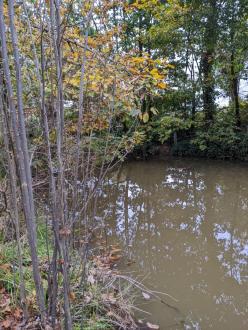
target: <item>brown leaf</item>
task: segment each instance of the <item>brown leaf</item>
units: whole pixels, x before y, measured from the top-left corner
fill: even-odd
[[[6,292],[5,288],[3,287],[1,287],[0,290],[0,294],[2,294]]]
[[[63,236],[69,236],[71,234],[71,230],[69,228],[65,227],[63,227],[63,228],[59,230],[59,234]]]
[[[128,260],[126,264],[128,266],[132,265],[133,264],[137,262],[134,260]]]
[[[159,329],[159,325],[153,324],[149,322],[146,323],[146,324],[149,329],[159,330],[157,329]]]
[[[71,301],[74,301],[76,298],[76,296],[74,292],[70,291],[69,293],[69,297]]]
[[[61,265],[65,264],[64,263],[64,260],[62,259],[58,259],[58,263]]]
[[[11,309],[9,305],[8,305],[4,307],[1,311],[2,314],[7,314],[11,313]]]
[[[112,295],[114,294],[102,294],[102,297],[103,301],[108,302],[111,304],[115,304],[116,302],[116,298]]]
[[[110,251],[110,254],[111,256],[122,251],[122,249],[114,249]]]
[[[4,320],[1,324],[1,326],[5,329],[7,329],[11,327],[11,323],[13,323],[8,319]]]
[[[17,319],[23,318],[22,317],[22,313],[23,315],[22,309],[21,309],[17,307],[14,311],[13,314],[13,316]]]
[[[121,255],[114,255],[109,257],[110,261],[114,262],[118,261],[121,257]]]
[[[5,307],[10,305],[10,296],[7,294],[3,294],[0,301],[0,305],[1,309]]]
[[[109,311],[108,313],[107,311],[107,316],[111,317],[115,314],[111,311]]]
[[[11,265],[7,263],[3,264],[1,264],[0,267],[1,270],[6,271],[10,271],[11,269]]]

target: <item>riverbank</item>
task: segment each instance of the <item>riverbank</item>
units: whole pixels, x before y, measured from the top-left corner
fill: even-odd
[[[134,150],[128,157],[130,159],[144,159],[148,160],[154,158],[158,158],[163,159],[169,156],[172,157],[193,158],[198,159],[209,159],[218,160],[237,161],[248,162],[248,147],[247,134],[238,136],[232,143],[223,144],[219,141],[202,141],[202,142],[191,139],[180,140],[175,143],[174,144],[172,140],[167,143],[160,143],[156,141],[145,143],[141,146],[137,146]]]
[[[106,242],[100,237],[96,241],[87,243],[83,239],[77,242],[70,263],[74,270],[70,280],[70,303],[73,320],[73,329],[95,330],[136,329],[160,329],[156,325],[136,319],[134,313],[137,308],[136,299],[142,297],[150,297],[151,293],[131,276],[124,275],[116,268],[122,257],[122,250],[116,245],[106,246]],[[0,240],[0,328],[8,330],[23,328],[24,329],[44,329],[39,316],[36,302],[35,289],[32,273],[31,260],[26,233],[22,232],[20,239],[21,259],[22,264],[20,266],[20,257],[16,240],[11,234],[11,230],[5,231],[7,218],[1,220],[0,224],[3,234]],[[38,224],[38,244],[37,249],[43,286],[46,293],[49,289],[49,263],[52,257],[52,247],[49,242],[51,228],[40,218]],[[52,327],[52,320],[47,319],[45,329],[63,329],[63,297],[63,291],[58,294],[57,313],[61,318],[57,319]],[[24,291],[25,303],[20,298]],[[46,301],[47,309],[50,301]]]
[[[135,323],[132,309],[134,298],[134,289],[126,277],[124,281],[115,269],[115,264],[120,258],[119,249],[101,248],[101,253],[93,254],[86,260],[82,264],[82,254],[83,242],[81,247],[74,251],[71,261],[75,270],[70,280],[70,301],[73,318],[74,329],[135,329]],[[23,281],[18,270],[18,255],[16,242],[11,239],[7,240],[2,237],[0,244],[0,304],[1,308],[0,317],[0,325],[1,329],[12,329],[20,327],[27,329],[39,329],[41,325],[36,315],[37,309],[32,275],[31,262],[26,234],[24,232],[21,236],[22,263]],[[44,224],[40,223],[38,229],[38,256],[40,261],[39,266],[41,271],[43,284],[45,291],[49,290],[48,284],[49,282],[48,263],[51,256],[51,251],[47,237],[47,229]],[[59,315],[63,315],[63,296],[61,291],[57,305],[57,311]],[[20,300],[20,292],[22,285],[25,287],[26,305],[24,306]],[[64,328],[59,320],[56,320],[56,329]],[[48,320],[47,329],[50,329]]]

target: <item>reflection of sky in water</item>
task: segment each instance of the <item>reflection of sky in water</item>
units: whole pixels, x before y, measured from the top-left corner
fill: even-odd
[[[237,298],[225,292],[220,292],[214,296],[211,292],[211,285],[204,273],[209,271],[210,279],[213,274],[205,267],[208,262],[214,267],[214,275],[221,282],[229,279],[238,286],[248,281],[248,243],[247,224],[248,190],[243,181],[239,184],[223,179],[212,173],[209,178],[204,172],[183,168],[168,167],[161,178],[154,182],[147,177],[140,174],[138,169],[133,177],[122,176],[122,180],[118,183],[118,190],[114,190],[117,182],[108,182],[104,188],[103,198],[107,198],[103,208],[107,209],[107,218],[114,218],[113,224],[109,228],[109,235],[115,235],[125,246],[129,245],[136,248],[129,248],[128,257],[135,259],[139,268],[156,273],[160,271],[160,266],[167,262],[173,263],[180,259],[180,268],[183,273],[184,264],[188,266],[185,276],[189,277],[189,287],[192,291],[211,296],[216,305],[230,305],[237,315],[248,306],[237,307]],[[191,321],[189,329],[201,329],[196,315],[192,317],[188,316]],[[190,282],[190,277],[197,274],[200,279]]]
[[[223,228],[227,226],[215,224],[214,229],[214,236],[218,243],[222,248],[221,253],[217,257],[218,259],[227,270],[227,275],[232,277],[239,283],[247,279],[247,272],[248,250],[248,238],[241,238],[237,236],[238,234],[237,230],[234,229],[232,232],[229,230]],[[231,253],[233,262],[231,263],[225,261],[225,253]]]
[[[206,184],[200,174],[196,174],[197,180],[190,178],[184,178],[185,169],[167,168],[167,174],[164,180],[162,180],[161,185],[155,184],[155,194],[164,188],[167,192],[167,198],[157,200],[162,212],[166,215],[163,223],[164,227],[169,229],[178,228],[179,231],[186,231],[198,236],[203,235],[202,231],[202,227],[205,221],[210,221],[204,217],[207,211],[204,193],[206,189]],[[150,230],[151,235],[161,236],[161,234],[153,222],[157,212],[156,206],[151,203],[148,216],[146,208],[146,200],[153,199],[154,196],[150,196],[149,192],[130,180],[129,182],[124,181],[119,184],[119,195],[115,205],[109,203],[109,207],[114,208],[116,204],[116,232],[118,236],[125,236],[125,241],[128,231],[128,244],[132,244],[135,241],[137,233],[137,224],[139,219],[142,215],[150,219],[149,224],[142,221],[139,228],[144,231]],[[246,232],[244,238],[240,238],[238,230],[231,231],[231,226],[229,222],[223,224],[215,223],[213,226],[213,236],[220,248],[220,252],[216,257],[226,270],[226,274],[232,277],[240,283],[248,278],[245,274],[248,254],[248,241]],[[174,222],[168,217],[168,211],[176,207],[180,208],[181,212],[188,212],[191,207],[197,213],[190,216],[186,213],[185,218],[177,227]],[[224,187],[220,184],[216,182],[215,187],[215,192],[220,199],[225,197]],[[174,200],[170,194],[170,190],[174,190],[186,192],[183,196],[185,200],[175,195]],[[196,201],[194,195],[194,190],[203,193],[203,197]],[[192,247],[188,246],[185,250],[185,255],[192,255]],[[242,209],[246,209],[247,201],[242,200],[240,204]],[[225,256],[228,253],[232,255],[232,266]],[[135,200],[141,200],[139,207],[135,206]],[[114,182],[108,181],[108,185],[113,186]],[[193,175],[190,171],[187,175]],[[101,195],[106,196],[107,194]]]
[[[221,186],[217,184],[216,187],[216,191],[217,191],[219,195],[224,195],[224,193]]]

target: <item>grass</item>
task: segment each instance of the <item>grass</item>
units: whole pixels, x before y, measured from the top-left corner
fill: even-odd
[[[20,282],[20,277],[18,269],[18,254],[17,245],[15,240],[5,242],[3,239],[0,242],[0,284],[9,292],[15,292],[18,290]],[[29,294],[34,290],[34,286],[32,274],[32,266],[29,247],[26,235],[23,235],[21,239],[24,277],[26,284],[26,289]],[[51,246],[47,246],[45,236],[46,238],[46,229],[43,224],[39,224],[37,232],[38,243],[37,245],[38,255],[40,259],[41,264],[47,261],[47,252],[50,250],[51,253]]]
[[[81,257],[76,249],[72,253],[72,268],[70,279],[72,296],[71,299],[71,305],[74,329],[94,330],[129,329],[134,329],[134,322],[132,314],[132,310],[133,302],[135,298],[130,283],[120,280],[115,272],[111,270],[111,262],[105,263],[108,256],[107,252],[103,255],[95,256],[88,260],[85,266],[81,261]],[[19,293],[20,279],[17,248],[16,240],[7,241],[2,238],[0,241],[0,301],[1,299],[1,290],[10,297],[10,304],[11,308],[16,308],[19,304],[20,300]],[[35,288],[32,275],[32,266],[27,237],[24,233],[21,238],[23,267],[28,307],[34,316],[36,311],[35,292]],[[45,291],[48,286],[47,278],[48,260],[48,254],[52,255],[52,247],[49,240],[50,232],[41,220],[38,223],[37,236],[38,240],[37,248],[42,274],[42,279]],[[58,309],[63,311],[63,293],[60,288],[60,298],[58,304]],[[0,319],[4,319],[5,315],[0,310]],[[84,279],[80,285],[82,273],[84,275]],[[59,277],[59,286],[62,287],[61,284],[62,279]]]

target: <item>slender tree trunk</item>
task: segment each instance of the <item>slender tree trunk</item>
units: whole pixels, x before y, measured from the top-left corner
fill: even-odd
[[[28,148],[26,133],[24,112],[23,109],[23,103],[22,96],[23,92],[21,70],[19,49],[18,48],[18,43],[16,31],[14,21],[14,1],[10,0],[8,3],[8,8],[9,20],[11,35],[12,44],[14,57],[15,69],[16,78],[17,98],[18,119],[18,123],[20,128],[20,137],[23,153],[25,172],[26,170],[26,177],[28,185],[29,199],[31,212],[34,214],[33,192],[32,187],[32,179],[31,172],[29,155]]]
[[[138,44],[139,52],[139,56],[142,57],[143,53],[143,49],[142,34],[142,16],[140,13],[138,20],[139,24],[138,37]]]
[[[232,101],[235,111],[235,115],[236,127],[239,128],[241,127],[240,108],[239,99],[239,81],[237,75],[235,71],[234,58],[234,54],[232,51],[231,58],[231,95]]]
[[[52,157],[51,146],[49,138],[49,130],[47,108],[45,102],[45,58],[43,41],[44,25],[44,15],[45,15],[42,11],[42,6],[39,8],[40,12],[40,45],[41,63],[39,63],[39,59],[37,53],[34,41],[33,40],[33,32],[28,15],[28,11],[25,3],[23,3],[24,11],[27,17],[27,21],[33,52],[37,78],[38,79],[40,94],[40,110],[43,134],[44,141],[46,146],[46,153],[49,172],[49,185],[50,187],[49,192],[53,227],[54,239],[54,248],[52,260],[51,264],[49,265],[48,284],[48,312],[52,319],[52,325],[54,328],[55,324],[57,315],[56,314],[57,303],[58,283],[58,267],[57,260],[59,251],[61,251],[59,239],[59,224],[56,220],[56,207],[57,203],[56,198],[56,185],[54,175],[54,169],[52,161]]]
[[[77,126],[76,145],[76,157],[74,175],[73,199],[73,211],[74,213],[73,218],[73,222],[75,218],[76,209],[78,201],[78,187],[77,182],[78,180],[79,170],[84,164],[84,153],[81,152],[81,139],[83,123],[84,107],[84,93],[85,77],[86,55],[86,51],[88,44],[88,32],[89,25],[92,15],[93,5],[92,5],[86,20],[86,27],[84,37],[84,41],[85,47],[83,51],[82,62],[81,67],[80,86],[79,93],[78,116]],[[74,232],[74,225],[73,230]],[[81,164],[80,162],[81,159]]]
[[[0,68],[0,109],[1,127],[3,135],[4,147],[6,152],[8,167],[8,176],[10,196],[11,196],[10,201],[11,206],[10,213],[11,219],[14,224],[17,244],[18,260],[19,269],[20,277],[20,291],[21,305],[23,309],[25,319],[27,319],[28,315],[26,300],[25,279],[24,280],[23,265],[22,250],[20,238],[19,215],[18,209],[17,196],[17,190],[16,173],[14,155],[11,149],[11,131],[8,123],[8,119],[6,106],[4,103],[4,82],[2,72],[2,68]],[[3,58],[0,56],[1,62]]]
[[[36,223],[32,190],[32,181],[27,144],[22,101],[22,88],[21,73],[19,59],[19,55],[17,43],[17,39],[14,24],[14,5],[12,0],[8,1],[10,27],[11,31],[12,45],[14,53],[17,86],[18,112],[18,118],[17,120],[16,110],[14,102],[14,94],[11,79],[7,49],[6,36],[5,31],[6,31],[3,12],[3,0],[0,0],[0,31],[4,78],[5,80],[8,97],[8,102],[10,113],[11,126],[13,130],[13,136],[15,155],[17,163],[22,195],[22,201],[27,227],[28,238],[31,254],[33,273],[36,291],[37,301],[42,320],[45,321],[45,304],[44,295],[39,268],[39,262],[37,252],[37,242]]]
[[[214,94],[215,86],[213,74],[213,66],[215,54],[216,41],[217,37],[217,24],[218,10],[216,0],[208,0],[207,13],[207,20],[205,24],[204,40],[203,51],[201,60],[201,64],[202,68],[201,69],[203,76],[203,108],[204,108],[206,124],[208,124],[212,122],[214,118],[215,108],[215,98]]]
[[[191,113],[191,118],[193,122],[195,120],[196,108],[196,90],[195,73],[194,64],[195,64],[193,60],[191,67],[191,77],[192,91],[192,95],[191,106],[192,104]]]
[[[60,15],[60,0],[52,0],[50,3],[50,16],[51,30],[54,52],[55,63],[56,67],[57,87],[56,112],[56,118],[57,138],[56,142],[57,146],[58,173],[57,196],[57,216],[60,221],[60,232],[66,232],[69,226],[65,214],[66,207],[65,188],[64,168],[63,159],[64,114],[63,84],[63,79],[62,46],[61,24]],[[69,273],[69,258],[68,251],[69,245],[68,243],[70,234],[61,234],[60,237],[61,247],[61,251],[63,259],[62,271],[63,273],[63,287],[64,303],[65,325],[66,330],[72,330],[72,322],[69,297],[70,292]]]
[[[212,72],[212,56],[213,56],[212,52],[208,51],[202,55],[202,63],[203,83],[203,106],[205,114],[205,119],[207,123],[212,122],[213,120],[215,107],[214,96],[214,88]]]

